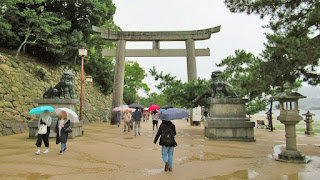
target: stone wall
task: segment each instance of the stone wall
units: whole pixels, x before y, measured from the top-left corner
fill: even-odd
[[[31,116],[28,114],[29,110],[37,106],[37,104],[32,100],[42,98],[43,93],[50,87],[50,85],[54,86],[59,82],[62,72],[70,70],[75,76],[75,98],[79,99],[80,93],[80,66],[72,67],[63,65],[61,66],[54,66],[45,64],[41,64],[32,58],[20,57],[16,59],[12,56],[6,53],[0,52],[0,136],[25,132],[28,130],[27,126],[27,122],[31,120]],[[111,103],[111,96],[107,96],[101,93],[98,88],[94,86],[94,83],[86,83],[84,87],[84,118],[86,122],[91,121],[98,121],[105,120],[109,115]],[[77,113],[79,114],[79,107],[78,105]]]

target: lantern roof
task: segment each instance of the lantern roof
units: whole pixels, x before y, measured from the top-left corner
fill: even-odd
[[[308,112],[301,115],[308,116],[315,116],[315,114],[314,114],[309,111],[306,111]]]
[[[271,98],[275,99],[274,100],[278,101],[282,99],[300,99],[305,98],[307,97],[297,92],[286,91],[284,92],[279,93]]]

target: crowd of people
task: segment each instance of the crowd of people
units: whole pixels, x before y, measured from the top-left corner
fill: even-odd
[[[162,158],[165,164],[164,171],[172,171],[173,163],[173,153],[174,149],[177,145],[175,138],[176,133],[175,126],[171,121],[162,120],[161,124],[158,128],[158,124],[160,111],[156,110],[150,111],[146,111],[141,109],[137,107],[132,113],[132,109],[127,109],[123,111],[117,111],[116,120],[119,128],[121,120],[122,118],[124,123],[124,128],[123,132],[130,132],[130,130],[133,130],[135,136],[141,136],[141,121],[147,122],[151,116],[153,128],[153,131],[157,130],[154,140],[155,145],[159,139],[159,145],[162,146]],[[46,149],[43,151],[43,155],[49,153],[49,143],[50,127],[52,123],[52,119],[49,111],[44,111],[44,113],[40,115],[38,122],[38,137],[36,142],[37,150],[34,154],[40,155],[41,151],[42,141],[44,144]],[[59,152],[60,155],[64,154],[64,152],[68,150],[67,146],[68,134],[72,132],[70,125],[71,124],[65,111],[61,111],[61,113],[59,113],[59,117],[54,129],[54,132],[56,136],[56,144],[61,144],[61,148]]]

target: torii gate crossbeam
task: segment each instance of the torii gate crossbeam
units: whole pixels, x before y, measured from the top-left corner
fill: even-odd
[[[196,56],[210,56],[210,49],[195,49],[195,40],[205,40],[210,38],[211,34],[215,33],[220,32],[220,26],[215,27],[201,30],[187,31],[115,31],[94,26],[92,28],[94,32],[100,33],[102,39],[117,41],[117,49],[104,49],[102,53],[104,57],[105,56],[111,56],[116,57],[116,61],[114,79],[113,97],[112,104],[112,109],[121,105],[123,100],[124,70],[125,72],[125,57],[187,57],[187,63],[188,81],[192,81],[192,80],[197,78]],[[126,49],[126,41],[153,41],[153,49]],[[186,45],[186,49],[160,49],[160,41],[185,41]],[[115,115],[112,111],[111,124],[116,124]],[[194,125],[191,118],[190,124]]]

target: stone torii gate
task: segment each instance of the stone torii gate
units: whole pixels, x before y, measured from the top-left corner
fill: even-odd
[[[125,61],[125,57],[187,57],[187,67],[188,81],[192,81],[192,80],[197,78],[196,56],[210,56],[210,49],[195,49],[195,41],[200,40],[205,40],[210,38],[211,34],[215,33],[220,32],[220,26],[215,27],[201,30],[187,31],[116,31],[111,30],[94,26],[92,28],[94,32],[101,33],[101,38],[109,40],[117,41],[117,49],[104,49],[102,52],[103,56],[116,57],[115,71],[114,78],[113,98],[112,103],[112,108],[117,107],[121,105],[123,101],[123,89],[124,83]],[[153,42],[153,49],[126,49],[126,41],[149,41]],[[186,49],[160,49],[160,41],[186,41]],[[115,113],[112,112],[111,120],[111,124],[115,124]],[[194,125],[191,118],[190,124]]]

